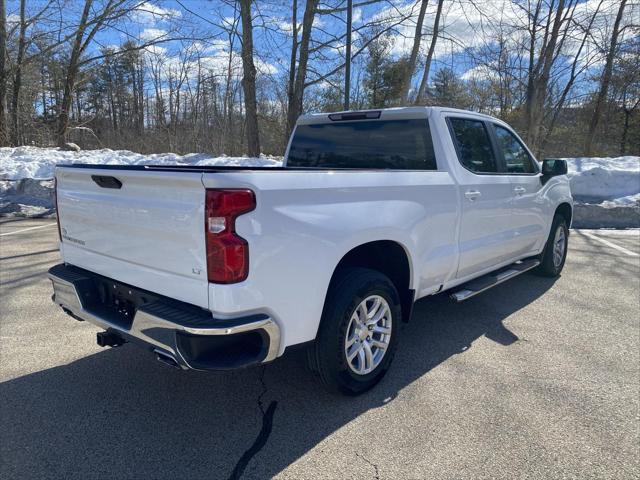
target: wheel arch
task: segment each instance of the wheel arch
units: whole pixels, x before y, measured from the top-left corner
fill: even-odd
[[[554,215],[558,214],[562,215],[565,219],[568,228],[570,229],[573,215],[573,210],[571,205],[567,202],[562,202],[564,203],[559,204],[556,209]]]
[[[389,277],[399,293],[402,311],[403,322],[408,322],[410,317],[415,295],[415,290],[411,288],[412,270],[411,260],[406,248],[397,241],[389,240],[377,240],[358,245],[347,252],[339,261],[333,271],[329,285],[333,283],[337,277],[337,273],[341,270],[348,267],[356,267],[367,268],[378,271]]]

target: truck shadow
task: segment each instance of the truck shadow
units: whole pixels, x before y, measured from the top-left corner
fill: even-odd
[[[1,383],[0,459],[2,478],[178,478],[201,479],[232,478],[269,478],[279,473],[334,432],[370,409],[387,408],[401,392],[449,358],[469,350],[475,340],[485,336],[507,348],[519,340],[503,323],[506,318],[538,298],[553,285],[555,281],[526,274],[457,306],[443,295],[417,302],[411,322],[403,328],[400,346],[393,366],[384,380],[372,391],[360,397],[348,398],[325,393],[305,369],[303,352],[295,351],[266,367],[222,373],[181,372],[162,366],[145,353],[127,345],[118,349],[106,350],[66,364]],[[73,350],[64,338],[57,340],[59,348]],[[265,417],[270,415],[274,425],[265,425]]]

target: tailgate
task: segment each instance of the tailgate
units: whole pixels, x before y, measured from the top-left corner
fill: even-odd
[[[65,262],[134,286],[203,307],[208,309],[208,286],[205,247],[204,222],[204,208],[205,190],[199,172],[121,170],[113,169],[60,167],[56,170],[58,211],[62,237],[61,251]]]

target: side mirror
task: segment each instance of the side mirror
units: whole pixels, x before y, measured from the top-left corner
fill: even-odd
[[[554,176],[567,175],[568,169],[566,160],[560,159],[544,159],[542,163],[542,176],[548,179]]]

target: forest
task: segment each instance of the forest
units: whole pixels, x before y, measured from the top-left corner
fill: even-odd
[[[302,113],[432,105],[468,109],[493,115],[510,123],[538,156],[611,156],[640,154],[640,4],[621,0],[349,0],[0,0],[0,146],[68,146],[70,141],[85,149],[105,148],[130,150],[141,153],[200,152],[216,155],[282,155],[297,117]]]

